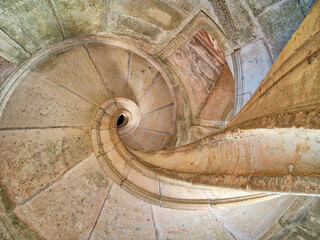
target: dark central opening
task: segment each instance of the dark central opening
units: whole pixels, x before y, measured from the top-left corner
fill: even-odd
[[[117,125],[118,127],[122,125],[124,121],[124,119],[125,119],[123,115],[120,115],[118,119],[117,120]]]

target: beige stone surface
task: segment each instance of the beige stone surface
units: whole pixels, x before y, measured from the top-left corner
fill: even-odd
[[[174,124],[174,110],[173,105],[162,109],[158,110],[142,116],[140,122],[139,127],[167,133],[171,133],[170,132]]]
[[[142,149],[141,145],[140,147],[139,144],[130,136],[126,136],[124,137],[120,137],[121,141],[125,143],[126,145],[127,146],[128,146],[134,149]]]
[[[131,135],[135,142],[145,150],[159,150],[163,147],[166,142],[166,139],[168,139],[168,134],[160,133],[149,130],[146,130],[141,128],[137,128]]]
[[[151,86],[158,72],[154,67],[143,58],[136,54],[132,54],[131,56],[130,67],[130,73],[128,81],[127,98],[132,99],[130,100],[136,101],[141,98],[141,97]]]
[[[188,210],[176,210],[163,208],[156,206],[152,206],[153,214],[154,215],[155,227],[158,233],[158,239],[191,239],[233,239],[232,235],[229,234],[224,228],[208,210],[200,210],[196,211]]]
[[[101,105],[111,98],[111,96],[105,85],[100,79],[94,65],[91,61],[85,47],[80,45],[70,49],[65,50],[44,60],[35,67],[34,71],[50,79],[60,85],[67,88],[88,101],[99,106]]]
[[[13,202],[18,203],[36,193],[42,189],[48,187],[48,184],[54,181],[66,171],[93,153],[89,128],[64,128],[54,129],[25,130],[12,130],[0,131],[0,184],[4,186],[9,197]]]
[[[37,195],[29,201],[15,209],[17,216],[37,231],[42,238],[47,239],[88,239],[97,219],[99,213],[103,205],[110,187],[110,181],[95,158],[92,154],[91,156],[63,175],[63,177],[55,182],[47,189]]]
[[[59,17],[63,23],[63,27],[66,36],[70,37],[88,33],[96,33],[101,31],[103,27],[103,12],[104,2],[101,0],[70,0],[54,0],[56,13]]]
[[[94,240],[107,239],[113,240],[122,239],[156,239],[151,212],[150,204],[136,198],[132,196],[115,184],[113,184],[108,198],[105,203],[90,239]]]
[[[0,118],[0,128],[16,128],[39,127],[70,126],[87,126],[91,125],[97,107],[81,98],[75,94],[47,79],[39,76],[33,73],[29,73],[21,83],[16,88],[9,100]]]
[[[102,80],[106,85],[113,93],[115,97],[125,97],[126,93],[126,89],[128,77],[128,71],[130,58],[130,54],[125,50],[118,47],[107,45],[95,44],[91,44],[87,46],[92,60],[95,65],[100,71]]]
[[[101,146],[105,154],[106,153],[107,153],[114,148],[114,144],[111,138],[110,137],[110,131],[108,130],[100,130],[99,133],[101,142]]]
[[[198,118],[201,119],[220,121],[226,121],[228,115],[232,110],[234,102],[234,80],[232,76],[231,72],[228,66],[225,66],[221,71],[214,86],[211,91],[207,98],[205,103],[199,113]]]
[[[177,26],[183,19],[183,17],[177,10],[162,2],[157,1],[153,0],[147,2],[142,0],[137,0],[131,1],[125,0],[123,4],[119,4],[113,0],[110,4],[111,11],[116,12],[120,12],[127,15],[131,16],[135,18],[142,19],[147,22],[149,22],[160,27],[165,30],[171,30]],[[145,9],[140,7],[144,5]]]
[[[147,92],[139,99],[138,100],[138,107],[139,105],[141,115],[143,116],[143,115],[159,109],[173,105],[173,103],[168,86],[162,76],[159,76],[156,80],[153,86],[149,88]]]
[[[227,208],[218,208],[213,207],[211,211],[214,215],[235,237],[235,239],[244,239],[242,240],[251,239],[258,239],[273,225],[277,222],[290,206],[296,199],[296,196],[282,196],[282,197],[271,200],[258,203],[254,203],[249,206],[251,207],[243,206],[230,206]]]

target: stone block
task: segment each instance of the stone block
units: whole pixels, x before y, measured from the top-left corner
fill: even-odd
[[[116,1],[112,0],[109,5],[112,12],[116,12],[128,15],[138,19],[141,19],[147,22],[149,22],[167,31],[176,28],[180,24],[183,19],[183,15],[178,11],[170,6],[160,1],[152,0],[148,1],[138,0],[124,0],[121,5]],[[141,8],[142,5],[145,8]]]
[[[89,54],[83,46],[79,46],[65,50],[44,60],[37,65],[34,69],[35,72],[47,77],[58,84],[69,89],[80,96],[84,99],[95,104],[95,105],[100,106],[112,97],[108,91],[105,83],[101,81],[94,65],[90,59]]]
[[[271,8],[259,15],[258,20],[267,39],[267,40],[271,46],[271,52],[274,61],[278,55],[289,40],[293,34],[297,29],[304,18],[304,15],[302,11],[298,1],[284,1]]]
[[[0,173],[1,177],[0,184],[6,187],[9,198],[15,203],[19,203],[31,196],[55,180],[65,171],[74,166],[81,161],[89,156],[93,151],[90,136],[90,132],[89,128],[62,128],[58,129],[18,130],[20,131],[10,130],[0,132]]]
[[[155,224],[157,230],[159,235],[159,239],[201,239],[233,239],[231,234],[226,230],[224,228],[208,210],[200,210],[196,211],[188,210],[183,210],[185,211],[170,209],[163,208],[156,206],[152,206]],[[168,224],[168,219],[170,219],[170,224]]]
[[[92,33],[97,33],[102,31],[103,27],[104,16],[103,15],[105,7],[103,0],[54,0],[55,10],[62,24],[66,37],[70,37],[80,35]]]
[[[129,52],[121,48],[109,45],[95,44],[89,44],[88,47],[91,59],[95,65],[99,70],[102,80],[107,87],[112,93],[114,97],[125,97],[125,91],[127,83],[129,62]]]
[[[242,48],[241,47],[242,65],[242,69],[243,93],[251,93],[251,96],[255,92],[258,87],[263,79],[264,79],[272,64],[272,60],[262,40],[249,44]]]
[[[34,53],[41,48],[49,44],[62,40],[63,38],[53,14],[50,8],[48,1],[42,0],[22,0],[18,2],[14,0],[10,0],[6,1],[1,1],[0,6],[2,12],[0,15],[0,28],[6,33],[15,41],[27,51],[31,53]]]
[[[0,119],[0,128],[15,128],[38,127],[71,126],[90,126],[92,123],[93,117],[97,109],[97,107],[81,98],[77,95],[70,91],[43,77],[37,75],[33,73],[29,73],[17,87],[10,97],[6,106]]]
[[[144,58],[132,53],[131,55],[130,68],[130,75],[128,81],[127,98],[128,98],[135,102],[150,88],[158,72],[156,68],[151,64],[144,59]]]
[[[138,104],[140,111],[141,115],[143,115],[149,113],[153,111],[162,109],[166,107],[168,107],[173,104],[170,93],[169,88],[166,82],[162,76],[159,76],[155,81],[155,82],[145,93],[139,100],[138,98]]]
[[[130,239],[156,239],[154,230],[151,212],[151,208],[150,204],[138,199],[126,192],[114,183],[110,192],[110,196],[105,203],[100,216],[90,238],[94,240],[105,239],[123,239],[130,236]]]
[[[88,239],[90,233],[95,224],[97,218],[107,196],[108,191],[110,187],[110,181],[100,167],[94,155],[83,161],[74,168],[67,172],[62,178],[58,180],[47,189],[37,195],[29,201],[15,209],[15,213],[19,218],[28,223],[28,225],[36,230],[42,238],[51,239]]]

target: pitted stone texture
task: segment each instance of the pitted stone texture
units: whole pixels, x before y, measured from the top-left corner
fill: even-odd
[[[135,54],[131,54],[130,69],[130,75],[128,81],[127,98],[131,99],[132,101],[136,101],[141,98],[146,91],[151,87],[156,76],[158,72],[154,67],[143,58]]]
[[[295,239],[304,239],[308,240],[319,239],[320,237],[320,202],[319,198],[316,198],[314,202],[306,212],[301,220],[293,230],[292,232],[285,237],[286,240]]]
[[[100,106],[112,97],[108,91],[106,85],[101,81],[93,63],[92,63],[84,46],[78,46],[77,47],[65,50],[47,58],[40,63],[34,68],[34,72],[38,73],[63,86],[90,102],[98,106]]]
[[[256,26],[242,2],[238,0],[225,0],[226,4],[227,5],[230,12],[233,23],[235,27],[235,34],[239,43],[242,45],[252,40],[257,38],[257,31]]]
[[[243,240],[250,239],[258,239],[278,221],[296,199],[296,196],[283,196],[272,200],[255,203],[251,204],[249,208],[247,205],[239,206],[229,206],[225,208],[223,207],[214,207],[211,211],[216,217],[224,226],[227,229],[234,235],[235,239]]]
[[[113,184],[109,195],[111,196],[106,201],[90,239],[94,240],[107,239],[113,240],[122,239],[156,239],[152,218],[150,204],[137,199],[123,190],[115,184]]]
[[[60,179],[54,183],[47,189],[39,194],[23,205],[20,206],[15,209],[17,216],[37,231],[42,238],[47,239],[88,239],[91,231],[95,223],[101,209],[110,187],[110,183],[107,177],[101,168],[94,155],[85,160],[69,171]]]
[[[90,136],[90,128],[60,128],[58,129],[50,129],[7,131],[0,131],[0,184],[5,187],[7,195],[13,202],[18,203],[45,187],[56,179],[67,170],[89,156],[93,151]]]
[[[179,240],[206,239],[233,239],[232,237],[223,227],[210,212],[209,210],[200,210],[196,211],[182,210],[176,210],[163,208],[156,206],[152,206],[153,213],[155,225],[155,227],[158,233],[158,239],[175,239]],[[169,224],[168,219],[170,222]]]
[[[128,74],[128,70],[130,58],[130,53],[124,49],[114,46],[98,44],[91,44],[87,46],[89,53],[91,59],[93,63],[98,69],[101,75],[101,79],[105,84],[112,92],[114,97],[126,97],[126,90]]]
[[[7,59],[0,56],[0,88],[1,88],[7,77],[16,67],[16,65],[8,61]]]
[[[132,42],[142,48],[146,50],[151,52],[154,48],[156,43],[160,42],[164,35],[164,31],[159,27],[151,23],[145,21],[141,19],[119,13],[113,12],[109,12],[107,18],[107,24],[108,28],[111,32],[117,36],[120,36],[126,40]]]
[[[112,0],[109,5],[112,12],[122,13],[122,14],[134,17],[134,18],[143,20],[152,24],[158,26],[164,30],[171,30],[177,27],[183,19],[183,17],[178,11],[166,4],[160,1],[152,0],[148,1],[138,0],[131,1],[125,0],[120,4],[116,1]],[[144,8],[140,7],[144,5]]]
[[[165,107],[167,107],[173,105],[168,85],[167,84],[163,77],[160,75],[156,80],[155,78],[155,83],[150,87],[140,99],[138,99],[138,105],[142,116],[153,111],[159,110]]]
[[[70,126],[87,126],[91,125],[95,113],[98,107],[84,100],[77,95],[49,80],[33,73],[29,73],[16,88],[9,100],[0,119],[0,128],[14,128],[37,127]]]
[[[103,0],[54,0],[55,11],[56,11],[62,24],[65,34],[68,37],[80,35],[85,34],[101,32],[103,28],[103,17],[104,9],[105,5]]]
[[[18,2],[14,0],[0,1],[0,7],[3,11],[0,15],[0,28],[6,33],[15,41],[24,49],[31,53],[35,52],[46,45],[63,40],[57,24],[51,11],[48,1],[42,0],[21,0]]]
[[[266,11],[259,15],[258,20],[267,39],[266,39],[271,46],[271,50],[274,61],[285,45],[289,40],[293,34],[297,29],[304,18],[304,13],[300,5],[299,1],[292,1],[283,1]]]
[[[6,59],[7,59],[12,62],[18,64],[24,61],[29,55],[28,53],[21,48],[18,44],[2,31],[0,31],[0,43],[1,41],[0,47],[1,55],[4,55]]]
[[[242,69],[243,73],[242,77],[243,85],[243,94],[248,92],[251,96],[256,90],[270,69],[272,64],[272,60],[262,40],[260,40],[254,43],[249,44],[241,49],[242,59]]]

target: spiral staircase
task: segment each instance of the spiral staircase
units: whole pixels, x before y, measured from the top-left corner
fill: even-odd
[[[225,1],[137,1],[38,1],[26,0],[0,2],[0,53],[1,58],[0,129],[0,239],[232,239],[316,239],[320,237],[320,200],[320,130],[319,104],[320,100],[319,61],[320,2],[316,1],[281,53],[277,44],[259,39],[266,36],[267,31],[257,30],[260,35],[254,39],[249,33],[250,29],[242,30],[243,9],[249,12],[249,18],[257,25],[261,15],[282,5],[286,8],[291,1],[279,1],[262,10],[263,3],[243,1],[232,3]],[[239,18],[239,26],[229,20]],[[299,5],[309,10],[310,5]]]

